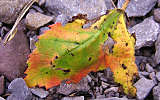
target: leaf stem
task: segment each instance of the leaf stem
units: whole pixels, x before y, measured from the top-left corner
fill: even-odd
[[[124,10],[126,9],[128,5],[131,0],[126,0],[121,9]]]

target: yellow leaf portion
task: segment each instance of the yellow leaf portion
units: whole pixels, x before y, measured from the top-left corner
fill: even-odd
[[[117,21],[116,25],[111,28],[110,27],[109,33],[110,33],[112,38],[115,42],[112,53],[108,53],[110,52],[106,51],[107,54],[106,57],[106,62],[107,66],[109,66],[114,74],[114,78],[115,82],[122,84],[123,88],[125,93],[134,96],[136,95],[136,89],[133,85],[133,78],[136,74],[137,76],[137,67],[135,63],[134,50],[134,45],[135,41],[134,39],[127,30],[125,22],[124,16],[122,13],[119,17],[118,21]]]

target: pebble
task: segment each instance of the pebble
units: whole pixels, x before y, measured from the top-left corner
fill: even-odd
[[[30,38],[30,50],[32,51],[36,48],[35,44],[38,40],[38,38],[36,34],[35,36],[31,37]]]
[[[102,81],[102,83],[101,84],[104,89],[110,86],[111,85]]]
[[[149,64],[147,62],[146,67],[146,71],[150,73],[154,71],[153,67]]]
[[[0,97],[0,100],[6,100],[4,98]]]
[[[90,99],[93,100],[129,100],[125,97],[121,98],[115,97],[111,97],[107,98],[97,99]]]
[[[8,24],[15,23],[13,22],[17,19],[18,15],[23,7],[25,6],[23,5],[27,5],[25,4],[31,0],[1,0],[0,3],[0,8],[1,6],[0,13],[0,22],[3,22]]]
[[[76,90],[77,91],[88,91],[90,88],[88,84],[88,80],[87,77],[84,77],[79,83],[75,84],[72,83],[72,84],[61,83],[59,88],[57,89],[57,93],[64,94],[64,95],[68,95],[74,91]]]
[[[49,92],[44,90],[40,88],[34,88],[36,89],[32,88],[31,91],[33,94],[41,98],[46,98],[49,94]]]
[[[157,1],[158,0],[145,0],[145,3],[144,0],[131,0],[126,10],[127,16],[130,17],[136,17],[145,16],[148,12],[152,11],[151,10],[155,5]],[[118,0],[118,8],[121,8],[125,1],[126,0]]]
[[[159,85],[154,87],[153,90],[153,96],[154,100],[160,100],[160,83]]]
[[[154,81],[153,80],[149,80],[145,78],[142,78],[138,80],[134,85],[136,87],[137,91],[136,95],[137,93],[137,99],[139,100],[143,100],[147,97],[151,90],[155,85]]]
[[[155,72],[153,72],[149,74],[150,79],[152,79],[153,80],[155,84],[157,84],[157,80]]]
[[[84,96],[79,96],[75,97],[65,97],[60,100],[84,100]]]
[[[42,14],[38,12],[34,13],[29,12],[26,17],[25,22],[28,28],[32,30],[35,30],[42,26],[43,26],[53,20],[53,17]]]
[[[49,27],[42,27],[41,29],[40,27],[39,34],[41,35],[42,34],[47,30],[49,30]]]
[[[160,0],[158,0],[158,7],[160,7]]]
[[[160,72],[157,72],[156,75],[157,80],[160,82]]]
[[[24,23],[24,21],[21,21],[18,25],[17,29],[17,33],[12,40],[8,42],[4,47],[4,45],[1,41],[0,46],[0,75],[4,75],[6,79],[7,78],[10,82],[11,81],[16,78],[21,76],[21,74],[22,76],[27,67],[26,64],[26,62],[28,58],[29,53],[30,53],[28,40],[26,35],[25,33],[26,29]]]
[[[129,29],[130,34],[131,33],[135,33],[136,37],[136,42],[135,49],[138,49],[145,46],[153,46],[153,44],[157,38],[158,35],[160,30],[159,24],[157,23],[153,20],[153,16],[152,16],[148,18],[147,18],[142,22],[136,25]]]
[[[4,92],[5,88],[5,83],[4,76],[1,76],[0,79],[0,94],[1,96]]]
[[[154,60],[156,64],[160,64],[160,36],[159,34],[156,42],[155,45],[156,52],[155,53]]]
[[[8,87],[8,91],[11,92],[11,95],[7,97],[7,100],[31,100],[32,99],[32,95],[30,90],[27,86],[25,82],[22,78],[19,78],[15,79],[10,83]]]
[[[87,14],[87,18],[92,19],[97,17],[105,13],[107,11],[105,10],[111,9],[113,8],[112,4],[110,0],[81,0],[83,1],[77,0],[46,0],[45,6],[48,10],[50,12],[55,15],[61,15],[63,18],[63,16],[66,17],[61,19],[66,20],[67,20],[71,18],[73,17],[71,16],[75,16],[80,13],[83,14]]]
[[[154,10],[154,20],[159,23],[160,23],[160,8],[158,8]]]
[[[107,93],[112,91],[113,92],[117,92],[119,88],[117,87],[112,87],[110,88],[105,90],[104,93]]]

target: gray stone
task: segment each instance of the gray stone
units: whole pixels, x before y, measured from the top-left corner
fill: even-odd
[[[105,89],[106,88],[110,86],[111,85],[102,81],[102,83],[101,83],[103,88]]]
[[[112,91],[113,92],[117,92],[119,88],[117,87],[112,87],[110,88],[105,90],[104,93],[107,93]]]
[[[88,91],[90,88],[88,84],[88,78],[86,77],[84,77],[80,82],[76,84],[72,83],[72,84],[61,83],[59,89],[58,87],[57,92],[65,95],[68,95],[74,91]]]
[[[145,46],[152,46],[155,41],[157,38],[159,31],[160,33],[160,28],[158,23],[157,23],[153,20],[153,16],[152,16],[148,18],[147,18],[142,22],[136,25],[129,29],[130,34],[131,33],[135,33],[136,37],[136,42],[135,49],[138,49]]]
[[[146,71],[150,73],[154,71],[153,67],[149,64],[147,62],[146,67]]]
[[[84,100],[84,96],[79,96],[75,97],[65,97],[61,99],[63,100]]]
[[[160,72],[157,72],[156,75],[157,80],[160,81]]]
[[[5,83],[4,76],[1,76],[0,79],[0,94],[1,96],[4,92],[5,88]]]
[[[5,23],[9,24],[14,22],[18,16],[18,15],[20,12],[20,11],[24,6],[25,4],[26,6],[26,2],[27,3],[31,0],[0,0],[0,8],[1,6],[0,13],[0,21]]]
[[[0,100],[6,100],[4,98],[0,97]]]
[[[158,0],[158,7],[160,7],[160,0]]]
[[[154,100],[160,100],[160,83],[159,85],[154,87],[153,90],[153,94]]]
[[[155,84],[157,84],[157,80],[155,72],[153,72],[149,74],[150,79],[152,79],[153,80]]]
[[[33,94],[41,98],[46,98],[49,94],[49,92],[44,90],[40,88],[34,88],[36,89],[32,88],[31,91]]]
[[[42,34],[47,30],[49,30],[49,27],[44,27],[40,28],[39,34],[41,35]]]
[[[36,47],[35,44],[36,43],[38,39],[37,35],[36,35],[32,37],[30,37],[30,48],[32,52]]]
[[[93,100],[129,100],[125,97],[121,98],[115,97],[111,97],[107,98],[97,99],[90,99]]]
[[[65,18],[63,20],[67,21],[68,17],[69,19],[73,16],[75,16],[80,13],[83,14],[87,14],[87,18],[92,19],[97,17],[105,13],[107,9],[109,9],[113,8],[112,4],[110,0],[81,0],[83,1],[79,0],[46,0],[46,2],[45,6],[48,10],[50,12],[53,14],[59,16],[57,15],[65,16]],[[107,6],[105,4],[106,2]]]
[[[30,13],[32,12],[28,13],[26,17],[25,22],[28,27],[29,28],[33,30],[35,30],[40,27],[48,23],[53,20],[53,17],[42,14],[38,12],[34,13]]]
[[[126,10],[127,16],[130,17],[145,16],[148,12],[152,11],[151,10],[155,5],[157,1],[158,0],[145,0],[145,3],[144,0],[131,0]],[[118,0],[118,8],[121,8],[125,1],[126,0]]]
[[[24,71],[26,70],[27,66],[26,67],[26,62],[28,58],[29,53],[30,53],[28,41],[27,37],[25,33],[26,29],[23,21],[22,21],[18,24],[17,31],[18,34],[15,34],[14,38],[5,45],[4,44],[2,41],[0,44],[0,75],[4,75],[6,79],[7,78],[10,82],[11,81],[16,78],[22,76],[20,75],[24,75]],[[8,35],[7,33],[6,37]]]
[[[154,59],[156,64],[159,64],[160,62],[160,35],[158,35],[158,38],[155,44],[156,51],[155,54]]]
[[[155,85],[154,81],[153,80],[149,80],[145,78],[141,78],[141,79],[137,81],[134,85],[136,87],[137,91],[136,95],[137,93],[137,99],[140,100],[144,100],[150,92],[151,90]]]
[[[11,95],[9,96],[8,96],[7,100],[31,100],[32,99],[32,95],[30,90],[26,85],[25,81],[21,78],[18,78],[14,80],[9,84],[8,89],[10,93],[11,91]]]
[[[158,8],[154,10],[154,20],[160,23],[160,8]]]
[[[55,23],[59,22],[60,23],[63,25],[65,25],[70,19],[70,17],[64,14],[60,14],[62,15],[58,15],[56,19]]]

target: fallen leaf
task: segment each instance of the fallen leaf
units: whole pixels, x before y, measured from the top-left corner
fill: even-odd
[[[124,18],[124,12],[119,9],[113,9],[115,10],[110,10],[109,14],[103,16],[94,24],[91,27],[84,29],[81,27],[85,24],[85,20],[81,19],[82,20],[78,19],[71,23],[69,23],[63,26],[59,23],[54,24],[50,26],[50,29],[43,34],[39,36],[39,40],[36,44],[36,48],[30,55],[28,62],[28,68],[25,73],[27,74],[25,80],[29,87],[33,87],[37,85],[41,87],[41,86],[45,86],[47,89],[60,84],[62,80],[67,80],[66,84],[67,83],[76,83],[78,82],[91,71],[95,71],[102,70],[109,66],[114,74],[114,80],[122,85],[126,94],[132,93],[131,95],[135,96],[136,90],[133,86],[133,76],[137,74],[137,68],[135,64],[134,51],[134,40],[127,31]],[[104,44],[108,39],[108,35],[112,38],[115,43],[113,45],[113,51],[109,52],[110,47]]]

